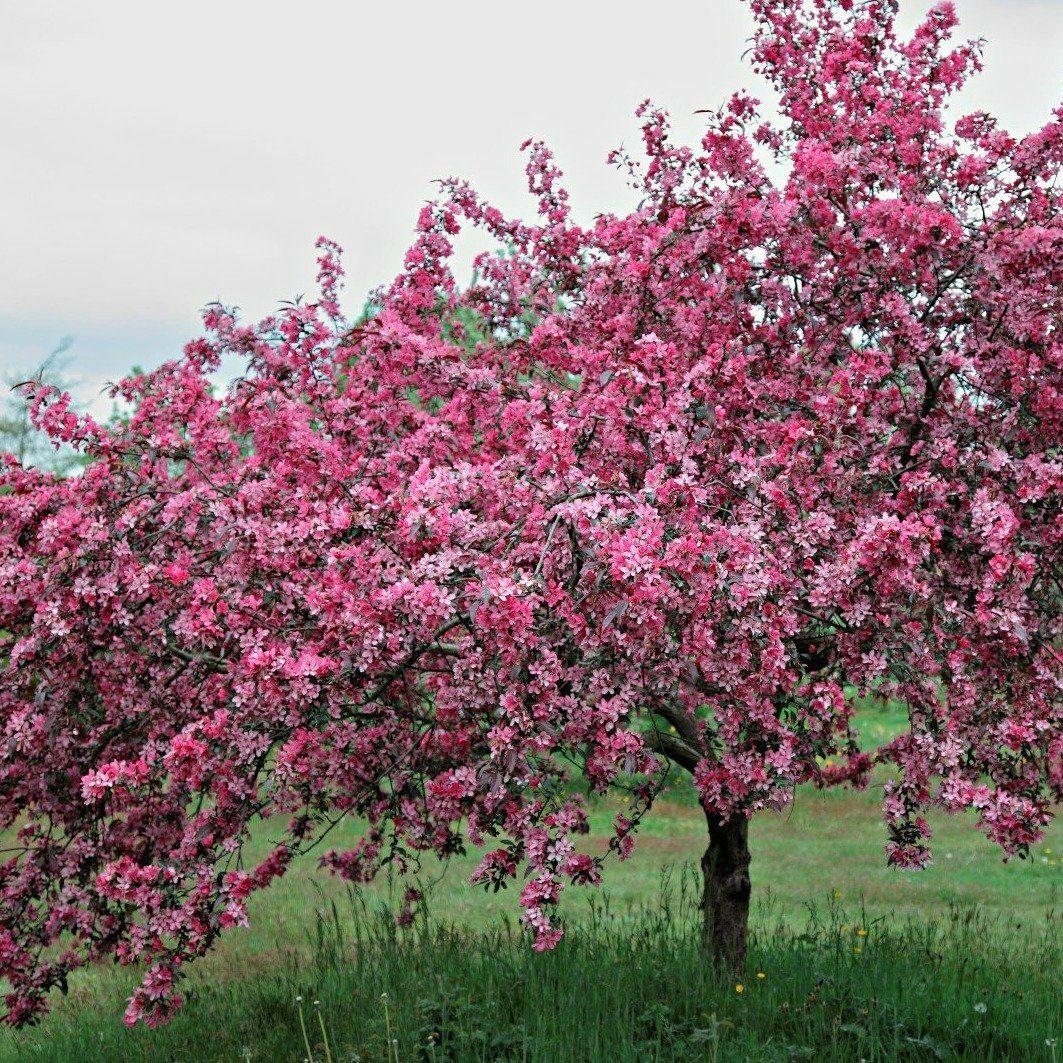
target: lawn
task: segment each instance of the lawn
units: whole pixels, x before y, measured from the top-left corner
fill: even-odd
[[[759,815],[753,823],[754,932],[748,986],[717,983],[697,957],[694,865],[704,846],[704,823],[686,784],[679,782],[642,828],[633,857],[624,863],[608,861],[603,889],[570,888],[563,903],[568,935],[554,955],[534,956],[521,938],[513,890],[491,895],[467,885],[476,853],[424,868],[431,922],[397,932],[383,909],[397,886],[385,879],[357,894],[317,870],[311,855],[253,904],[250,928],[230,933],[213,955],[197,965],[187,983],[189,1003],[174,1024],[158,1032],[123,1029],[120,1017],[134,974],[113,967],[78,973],[66,997],[35,1030],[0,1035],[0,1059],[101,1060],[301,1059],[310,1048],[324,1060],[325,1029],[332,1059],[560,1059],[734,1059],[1051,1058],[1060,1024],[1058,885],[1063,877],[1063,833],[1056,827],[1030,860],[1006,862],[966,817],[933,816],[935,864],[924,872],[901,872],[884,866],[880,778],[866,792],[801,790],[790,811]],[[877,744],[903,724],[895,709],[864,713],[862,731]],[[601,851],[609,821],[621,805],[613,799],[592,803],[589,849]],[[252,846],[265,853],[271,832],[265,824]],[[337,846],[357,836],[353,823]]]

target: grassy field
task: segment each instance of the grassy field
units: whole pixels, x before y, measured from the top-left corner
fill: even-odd
[[[604,889],[571,888],[563,901],[568,934],[555,954],[533,955],[519,929],[514,891],[486,895],[466,882],[476,854],[424,868],[431,920],[397,932],[385,908],[397,885],[384,880],[357,894],[317,871],[311,856],[253,904],[251,928],[231,933],[186,981],[188,1004],[173,1024],[159,1031],[125,1030],[120,1021],[134,972],[108,968],[78,973],[69,994],[35,1030],[0,1034],[0,1060],[322,1060],[905,1059],[1055,1059],[1053,1041],[1062,1025],[1058,904],[1063,832],[1055,829],[1029,860],[1002,863],[999,852],[962,818],[933,817],[936,865],[920,873],[885,868],[878,785],[864,792],[802,790],[786,814],[760,814],[753,823],[754,932],[749,972],[743,986],[717,982],[697,957],[694,865],[704,846],[704,822],[681,782],[645,824],[631,860],[607,865]],[[864,718],[864,732],[876,744],[901,726],[899,715],[889,711]],[[589,848],[600,845],[617,803],[594,803]],[[268,824],[254,843],[264,853],[269,843]]]

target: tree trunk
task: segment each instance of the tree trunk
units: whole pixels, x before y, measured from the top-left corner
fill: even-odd
[[[721,974],[741,975],[745,969],[750,891],[748,833],[749,820],[740,814],[723,823],[712,817],[708,817],[709,845],[702,859],[703,893],[702,956],[710,960]]]

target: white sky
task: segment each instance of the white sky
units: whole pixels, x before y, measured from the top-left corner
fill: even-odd
[[[31,368],[67,334],[82,402],[133,365],[151,366],[174,354],[198,328],[198,308],[214,299],[237,304],[256,317],[313,286],[315,237],[327,233],[346,247],[351,310],[369,288],[394,276],[419,209],[439,176],[461,175],[504,209],[527,212],[520,142],[529,135],[545,137],[566,172],[575,210],[581,217],[630,205],[629,191],[603,158],[618,143],[637,144],[634,108],[647,95],[672,112],[677,130],[693,141],[702,127],[693,110],[717,106],[738,86],[764,92],[740,58],[753,25],[741,0],[538,0],[532,5],[494,0],[365,4],[344,0],[193,0],[164,4],[132,0],[0,0],[0,237],[0,375]],[[963,36],[987,38],[985,72],[964,92],[958,113],[984,107],[1017,134],[1039,128],[1063,94],[1063,0],[956,0]],[[926,0],[902,1],[903,25],[911,28],[927,6]]]

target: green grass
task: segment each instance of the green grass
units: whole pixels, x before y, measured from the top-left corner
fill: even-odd
[[[476,853],[454,859],[446,870],[428,860],[423,873],[434,923],[398,934],[381,912],[398,885],[384,879],[351,900],[343,884],[316,871],[314,855],[299,862],[274,888],[254,899],[250,929],[231,932],[186,980],[187,1005],[175,1021],[161,1031],[124,1030],[120,1016],[136,975],[116,967],[77,972],[68,995],[35,1030],[0,1034],[0,1060],[284,1060],[305,1058],[296,997],[300,995],[309,1038],[320,1046],[324,1021],[334,1059],[385,1060],[389,1020],[403,1060],[790,1059],[1053,1059],[1046,1042],[1061,1032],[1057,892],[1063,865],[1063,833],[1056,827],[1030,860],[1006,863],[967,817],[932,816],[936,864],[925,872],[901,872],[884,866],[880,776],[867,792],[801,790],[792,810],[756,816],[752,829],[754,912],[750,972],[743,993],[716,981],[697,955],[691,867],[705,846],[704,823],[687,784],[679,781],[642,829],[631,860],[607,863],[604,889],[570,888],[562,904],[568,934],[555,954],[533,955],[518,927],[515,890],[490,895],[467,884]],[[901,711],[890,706],[861,719],[865,735],[876,745],[904,726]],[[602,851],[609,822],[620,806],[615,800],[592,803],[589,850]],[[266,854],[272,835],[267,823],[254,838],[249,859]],[[338,828],[337,847],[354,841],[358,825]],[[433,1030],[440,1042],[425,1048]]]
[[[277,958],[271,970],[237,980],[195,981],[187,1007],[172,1024],[157,1032],[121,1029],[111,1016],[85,1005],[57,1013],[44,1028],[8,1042],[19,1058],[42,1060],[299,1060],[326,1060],[533,1060],[537,1061],[966,1059],[978,1061],[1052,1059],[1049,1041],[1060,1028],[1059,939],[1047,922],[1027,921],[1018,933],[1006,922],[959,908],[930,921],[882,923],[830,902],[810,910],[802,927],[758,919],[751,946],[748,976],[741,982],[717,979],[697,955],[693,874],[672,874],[638,912],[618,912],[599,900],[552,954],[535,955],[512,927],[473,932],[432,922],[403,933],[362,894],[322,908],[305,951]]]

